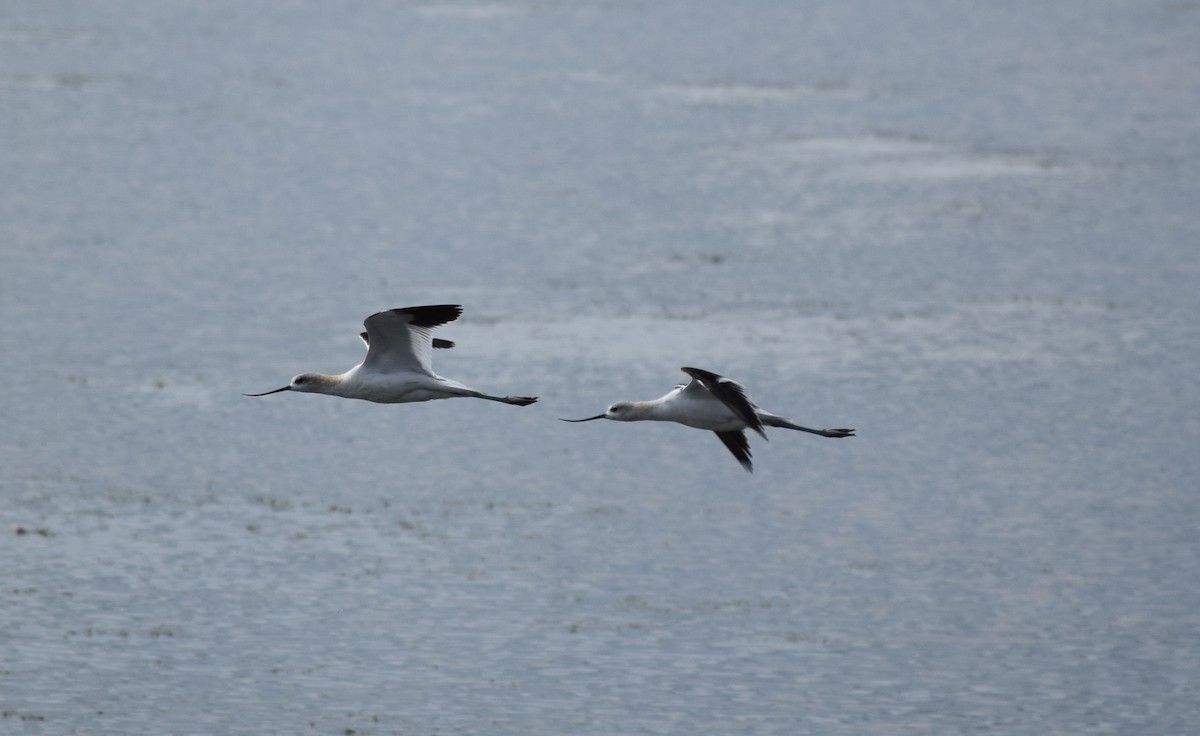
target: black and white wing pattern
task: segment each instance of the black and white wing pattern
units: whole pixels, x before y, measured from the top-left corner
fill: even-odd
[[[460,305],[432,305],[392,309],[373,314],[364,321],[365,333],[364,341],[369,349],[362,366],[378,372],[409,371],[434,375],[431,365],[432,350],[435,345],[430,332],[433,328],[456,320],[463,313]],[[451,343],[437,347],[450,347]]]
[[[683,366],[682,370],[703,386],[713,396],[718,399],[749,427],[766,439],[763,425],[754,405],[750,400],[743,386],[733,380],[706,370]]]

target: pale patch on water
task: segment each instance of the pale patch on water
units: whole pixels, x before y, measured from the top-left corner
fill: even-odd
[[[15,45],[19,44],[40,45],[85,43],[90,42],[96,38],[98,34],[91,30],[44,28],[0,28],[0,45]]]
[[[842,80],[828,80],[809,83],[759,83],[721,82],[659,85],[649,91],[650,99],[676,104],[706,106],[750,106],[794,103],[813,96],[839,97],[849,99],[864,99],[870,96],[871,90],[866,86]]]
[[[532,11],[530,3],[502,2],[435,2],[419,5],[416,10],[423,15],[430,16],[440,16],[476,20],[487,20],[524,15]]]
[[[88,74],[76,72],[59,72],[57,73],[22,73],[0,78],[0,89],[33,91],[37,92],[76,91],[99,82],[99,78]]]
[[[776,366],[780,371],[818,372],[854,365],[871,367],[883,362],[895,368],[957,362],[983,365],[1026,362],[1042,366],[1112,363],[1147,341],[1148,327],[1114,303],[1071,302],[1015,297],[950,304],[915,304],[883,313],[847,315],[808,309],[799,314],[777,309],[753,319],[747,312],[726,313],[704,308],[655,315],[597,316],[582,314],[552,321],[532,323],[505,322],[500,329],[463,324],[457,331],[476,359],[495,367],[521,363],[510,347],[514,341],[537,345],[536,354],[569,354],[575,360],[620,370],[625,366],[658,364],[667,370],[702,360],[699,365],[720,372],[723,366],[745,365],[747,355],[753,355],[755,364]]]
[[[1028,363],[1046,367],[1064,364],[1112,364],[1147,340],[1147,328],[1114,304],[1050,301],[1015,297],[1010,300],[969,302],[948,309],[943,305],[898,309],[883,315],[847,318],[845,332],[861,349],[877,355],[889,355],[898,365],[958,362],[985,365],[1001,363]]]
[[[766,143],[759,147],[732,152],[727,158],[744,164],[771,169],[801,168],[822,170],[834,177],[848,180],[869,181],[986,179],[1007,176],[1033,176],[1051,174],[1069,169],[1057,155],[1026,152],[991,151],[915,137],[892,135],[873,135],[857,137],[804,138]]]

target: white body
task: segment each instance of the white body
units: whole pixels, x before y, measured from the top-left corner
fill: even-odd
[[[752,427],[724,402],[705,389],[699,380],[685,385],[680,385],[662,397],[653,400],[630,402],[617,402],[606,413],[605,418],[623,421],[668,421],[699,429],[718,432],[741,431]],[[750,402],[761,425],[796,428],[790,421],[777,415],[767,412]],[[614,406],[621,416],[612,416]]]
[[[456,381],[439,376],[432,372],[400,371],[382,372],[366,369],[360,364],[337,376],[322,376],[329,379],[326,389],[319,392],[340,397],[365,400],[380,403],[409,403],[456,397],[485,397],[482,393]]]

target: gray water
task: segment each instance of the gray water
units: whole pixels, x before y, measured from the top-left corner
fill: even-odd
[[[19,734],[1180,734],[1200,732],[1200,390],[1200,3],[1187,0],[948,3],[621,0],[338,3],[267,1],[69,3],[15,0],[0,5],[0,732]],[[541,395],[528,409],[466,399],[395,407],[292,393],[249,399],[303,371],[341,372],[361,359],[360,320],[379,308],[462,302],[464,318],[438,331],[459,346],[435,356],[439,372],[490,392]],[[738,378],[765,407],[811,426],[856,426],[858,438],[838,441],[778,430],[752,441],[757,469],[747,475],[711,434],[666,424],[558,423],[670,390],[690,364]]]

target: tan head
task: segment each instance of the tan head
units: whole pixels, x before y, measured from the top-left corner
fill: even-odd
[[[603,418],[618,421],[637,421],[644,418],[643,413],[638,411],[637,402],[625,401],[618,401],[609,406],[605,413],[591,417],[580,419],[562,419],[562,421],[575,422],[585,422]]]
[[[337,382],[336,377],[317,373],[303,373],[294,377],[290,384],[281,388],[257,394],[243,394],[247,396],[258,397],[285,391],[291,391],[311,393],[329,393],[331,389]]]

